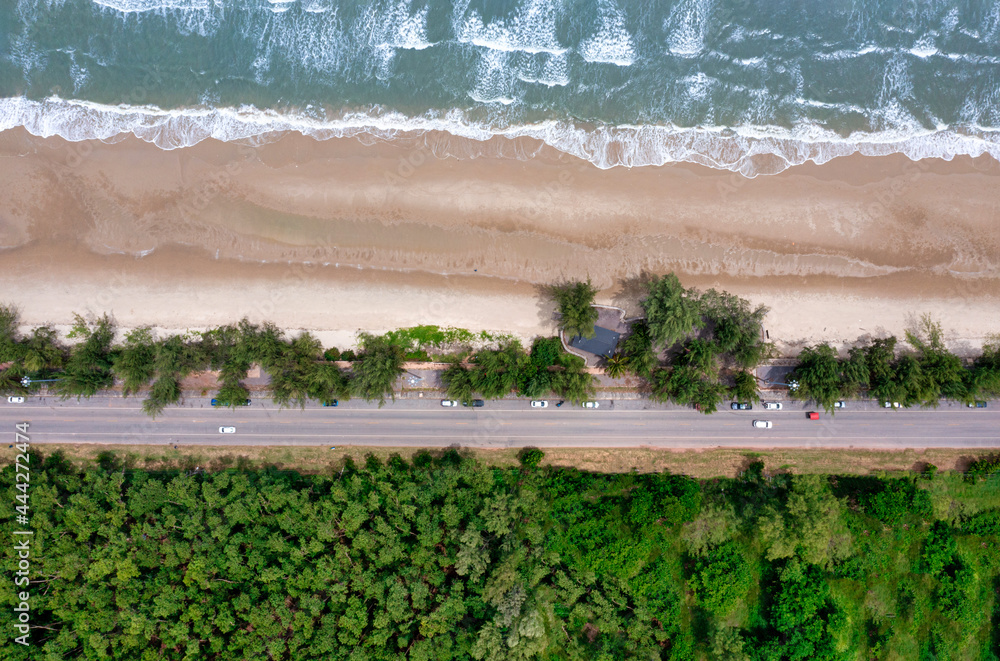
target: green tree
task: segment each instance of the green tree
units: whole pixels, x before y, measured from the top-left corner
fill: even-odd
[[[834,404],[840,397],[841,391],[840,366],[834,349],[826,343],[804,348],[798,356],[798,363],[789,378],[798,382],[798,387],[791,391],[792,396],[800,399],[813,400],[831,414],[835,411]]]
[[[617,352],[613,355],[606,359],[604,369],[607,376],[614,379],[624,376],[627,368],[627,358],[622,352]]]
[[[447,396],[452,399],[470,404],[474,398],[473,377],[472,371],[468,369],[461,363],[460,359],[455,359],[442,373],[442,381],[445,386]]]
[[[380,406],[384,405],[386,398],[394,399],[394,386],[397,379],[403,372],[402,365],[405,357],[401,348],[393,344],[384,336],[376,336],[368,334],[359,334],[359,342],[362,352],[358,361],[354,364],[352,384],[354,394],[368,401],[378,401]]]
[[[917,333],[906,332],[906,340],[918,353],[917,360],[923,382],[918,395],[920,403],[925,406],[937,406],[941,397],[968,401],[968,391],[966,386],[965,371],[960,358],[947,350],[944,345],[941,325],[925,314],[921,319],[921,323]]]
[[[19,334],[20,312],[17,306],[12,304],[0,304],[0,362],[7,362],[20,358],[21,354],[18,344]]]
[[[113,370],[115,374],[123,382],[123,396],[128,396],[136,393],[153,379],[155,372],[156,349],[151,327],[141,327],[126,333],[124,344],[114,358]]]
[[[630,332],[622,342],[620,352],[624,357],[625,367],[632,373],[641,378],[650,378],[658,361],[656,353],[653,347],[652,340],[647,323],[641,320],[633,323],[630,328]]]
[[[841,363],[843,384],[842,389],[842,395],[846,397],[859,395],[864,390],[868,390],[870,378],[868,362],[863,347],[852,347],[849,351],[848,358]]]
[[[23,339],[21,343],[21,362],[25,371],[31,373],[38,373],[59,370],[64,366],[67,352],[58,339],[58,332],[49,326],[41,326],[33,329],[31,336]]]
[[[760,402],[760,394],[756,377],[752,374],[748,372],[740,370],[733,374],[734,385],[731,390],[731,394],[734,400],[746,402]]]
[[[651,339],[655,345],[669,346],[684,338],[694,330],[704,326],[699,298],[696,291],[684,289],[676,275],[669,273],[663,277],[653,276],[648,285],[648,293],[641,303],[646,317]]]
[[[894,401],[900,398],[901,390],[896,381],[896,373],[894,369],[896,338],[894,337],[875,339],[865,350],[865,355],[867,360],[869,377],[869,396],[881,401]]]
[[[713,341],[696,338],[687,341],[676,360],[677,364],[694,368],[698,373],[706,377],[711,378],[717,376],[718,366],[716,361],[719,351],[717,346]]]
[[[749,566],[737,544],[729,542],[710,550],[704,555],[697,558],[692,584],[699,603],[717,617],[723,617],[734,609],[747,595],[753,584]]]
[[[595,334],[595,325],[598,319],[598,311],[593,306],[595,297],[598,290],[588,278],[587,282],[578,281],[552,287],[551,294],[558,305],[560,314],[559,327],[569,338],[577,337],[592,338]]]
[[[112,347],[115,331],[114,322],[106,315],[89,323],[79,315],[75,315],[75,323],[68,337],[81,339],[72,348],[64,370],[59,381],[53,384],[56,392],[64,399],[72,396],[83,397],[91,397],[101,390],[108,388],[113,385],[114,379],[112,369],[114,358]]]
[[[553,393],[576,404],[594,397],[596,386],[596,379],[594,375],[585,371],[585,361],[580,357],[563,352],[551,372],[551,387]]]

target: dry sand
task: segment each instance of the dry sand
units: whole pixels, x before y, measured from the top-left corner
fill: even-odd
[[[436,134],[368,146],[356,140],[316,141],[293,133],[259,146],[206,142],[190,148],[165,152],[131,137],[116,144],[64,142],[10,129],[0,135],[0,298],[20,305],[26,324],[68,324],[74,313],[112,312],[122,327],[198,328],[247,317],[273,320],[282,327],[323,331],[320,337],[343,346],[358,329],[377,331],[424,323],[513,332],[523,336],[553,332],[552,308],[540,294],[540,285],[588,276],[604,290],[598,300],[634,309],[637,279],[644,273],[677,272],[688,286],[723,288],[773,308],[765,327],[787,353],[816,340],[850,343],[865,335],[900,334],[924,311],[940,320],[954,349],[974,351],[988,334],[1000,331],[1000,165],[989,159],[911,162],[903,157],[850,157],[755,179],[688,165],[603,171],[545,148],[532,160],[437,158],[444,143],[454,152],[454,138]]]

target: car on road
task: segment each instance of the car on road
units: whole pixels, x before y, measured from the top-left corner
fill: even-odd
[[[224,426],[219,428],[219,433],[224,434],[232,434],[236,433],[236,427],[232,426]]]
[[[531,408],[548,408],[548,402],[543,400],[535,400],[531,401]]]
[[[974,401],[976,402],[966,404],[970,408],[987,408],[987,401]]]
[[[883,406],[885,407],[883,408],[900,408],[900,404],[897,402],[893,402],[885,401]]]
[[[834,408],[838,409],[842,409],[846,408],[846,402],[844,401],[838,401],[834,402]]]
[[[462,402],[462,405],[467,407],[469,406],[476,407],[476,408],[485,406],[485,401],[481,399],[472,400],[471,404],[467,402]]]
[[[16,404],[25,403],[25,398],[21,396],[10,396],[6,399],[9,403]]]
[[[339,401],[335,399],[333,400],[327,400],[322,402],[322,406],[327,407],[337,407],[339,403]]]
[[[818,420],[819,418],[819,413],[814,411],[812,411],[807,413],[807,418],[810,420]]]
[[[782,403],[778,402],[764,402],[763,406],[765,410],[782,410]]]
[[[753,428],[769,429],[773,428],[772,427],[772,422],[767,420],[753,420]]]
[[[459,402],[454,400],[441,400],[441,406],[444,407],[455,407],[459,406]]]
[[[216,397],[211,400],[211,406],[216,407],[222,405]],[[240,404],[240,406],[251,406],[251,400],[247,399],[244,403]]]
[[[734,402],[730,405],[732,410],[752,410],[752,404],[748,402]]]
[[[593,401],[586,401],[588,402],[583,402],[582,405],[585,408],[595,408],[593,409],[599,408],[599,402]]]

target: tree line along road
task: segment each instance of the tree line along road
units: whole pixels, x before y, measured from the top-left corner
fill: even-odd
[[[303,409],[280,409],[268,400],[255,400],[251,406],[235,410],[212,408],[209,398],[190,399],[182,406],[168,408],[154,420],[142,412],[140,400],[101,396],[79,401],[44,397],[29,398],[22,404],[0,403],[0,422],[13,432],[15,423],[30,422],[32,443],[183,444],[218,445],[325,445],[445,447],[456,446],[491,448],[532,446],[545,447],[638,447],[689,448],[726,447],[768,448],[807,447],[885,449],[920,448],[1000,448],[1000,408],[971,409],[958,402],[945,402],[937,409],[885,409],[872,402],[848,402],[848,408],[831,415],[821,412],[819,421],[806,419],[810,408],[798,402],[785,403],[783,411],[765,411],[760,405],[749,411],[722,410],[708,417],[689,408],[667,407],[644,400],[601,400],[598,409],[585,409],[571,405],[532,410],[526,400],[491,400],[482,408],[443,408],[437,399],[401,399],[382,406],[361,401],[342,402],[337,408],[311,405]],[[772,429],[754,429],[751,422],[762,419],[771,420]],[[221,426],[236,427],[236,434],[220,434]]]

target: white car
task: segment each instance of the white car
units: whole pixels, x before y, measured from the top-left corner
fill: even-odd
[[[585,408],[599,408],[599,402],[593,401],[589,401],[587,402],[583,402],[582,406]]]
[[[454,400],[441,400],[441,406],[444,407],[455,407],[459,406],[459,402]]]
[[[25,398],[21,396],[10,396],[6,399],[9,403],[16,404],[25,403]]]
[[[753,428],[769,429],[773,428],[772,427],[772,422],[765,420],[753,420]]]
[[[548,408],[548,402],[543,400],[535,400],[531,401],[531,408]]]
[[[844,401],[836,401],[834,404],[834,408],[841,409],[847,408],[846,407],[846,402]]]
[[[224,434],[232,434],[236,433],[236,428],[232,426],[224,426],[219,428],[219,433]]]
[[[891,402],[887,401],[885,402],[884,403],[884,408],[899,408],[900,406],[901,405],[897,402]]]
[[[765,410],[782,410],[782,403],[776,402],[765,402],[763,405]]]

